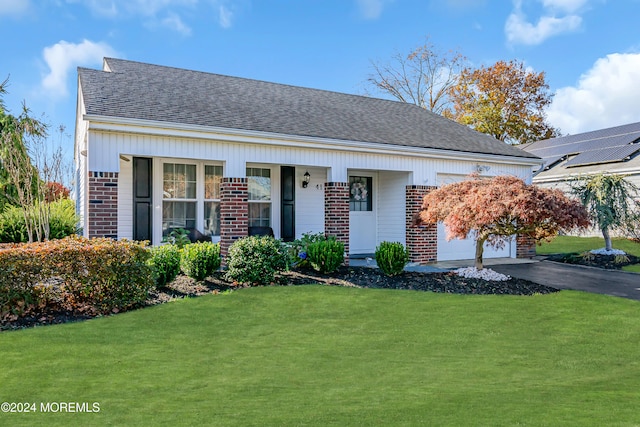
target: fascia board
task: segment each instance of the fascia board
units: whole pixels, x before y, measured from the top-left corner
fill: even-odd
[[[483,161],[497,163],[537,166],[543,163],[543,159],[479,153],[440,149],[412,147],[389,144],[385,145],[367,142],[341,140],[253,131],[216,127],[123,118],[94,115],[83,115],[84,120],[89,121],[89,130],[95,130],[117,132],[125,132],[158,136],[172,136],[182,138],[207,139],[214,139],[229,142],[302,147],[338,151],[362,152],[382,154],[404,155],[418,157],[425,157],[452,160],[463,160]]]

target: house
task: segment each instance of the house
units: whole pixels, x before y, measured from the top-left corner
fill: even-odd
[[[473,241],[446,241],[441,227],[412,228],[412,217],[419,209],[422,196],[435,186],[461,179],[478,170],[486,175],[512,174],[530,182],[532,167],[541,163],[537,157],[411,104],[109,58],[105,58],[102,70],[79,68],[75,154],[78,189],[77,205],[85,235],[146,240],[158,245],[173,228],[195,229],[220,243],[223,255],[235,240],[247,235],[255,227],[268,227],[278,239],[291,240],[309,232],[324,232],[343,241],[349,256],[371,254],[381,241],[397,241],[406,245],[414,262],[474,258]],[[500,251],[487,250],[486,257],[530,255],[531,246],[513,242]]]
[[[542,158],[544,162],[542,166],[534,172],[533,182],[541,186],[560,189],[570,194],[569,180],[602,172],[629,175],[626,179],[640,187],[640,122],[630,124],[583,133],[539,141],[526,145],[523,149]]]

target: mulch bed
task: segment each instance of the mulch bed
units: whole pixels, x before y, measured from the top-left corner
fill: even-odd
[[[424,291],[457,294],[481,294],[526,295],[554,293],[559,290],[525,280],[514,278],[501,282],[478,279],[463,278],[451,273],[430,273],[406,272],[399,276],[389,277],[382,274],[380,270],[366,267],[341,267],[337,272],[327,275],[320,274],[312,270],[284,272],[274,285],[296,285],[319,284],[334,286],[347,286],[351,287]],[[185,298],[223,292],[239,288],[224,280],[222,272],[218,272],[200,283],[185,276],[179,276],[168,286],[159,290],[152,290],[145,306],[161,304],[177,298]],[[85,314],[76,314],[68,312],[57,312],[21,318],[14,321],[1,324],[0,330],[14,329],[84,320],[92,317]]]
[[[555,254],[547,256],[546,259],[552,261],[564,263],[588,266],[613,270],[620,270],[623,266],[636,264],[640,264],[640,258],[633,255],[626,254],[622,257],[613,255],[602,255],[578,253],[569,253],[567,254]]]

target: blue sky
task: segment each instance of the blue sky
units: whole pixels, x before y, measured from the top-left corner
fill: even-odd
[[[367,88],[366,79],[372,71],[371,61],[385,62],[397,53],[407,53],[424,42],[426,37],[440,50],[458,50],[475,66],[490,65],[499,60],[520,60],[536,72],[544,71],[555,98],[548,112],[550,122],[567,134],[640,121],[640,33],[637,22],[640,12],[640,0],[103,0],[0,0],[0,36],[4,42],[0,63],[0,81],[10,77],[5,103],[11,113],[18,114],[23,100],[36,116],[44,115],[54,134],[60,124],[67,127],[67,145],[72,146],[76,100],[76,66],[100,69],[105,56],[362,95]]]

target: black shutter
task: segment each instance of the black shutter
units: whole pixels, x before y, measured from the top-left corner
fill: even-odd
[[[293,241],[295,238],[295,167],[283,166],[281,168],[281,239],[285,241]]]
[[[152,237],[152,158],[133,157],[133,239],[139,241],[146,240],[151,241]]]

